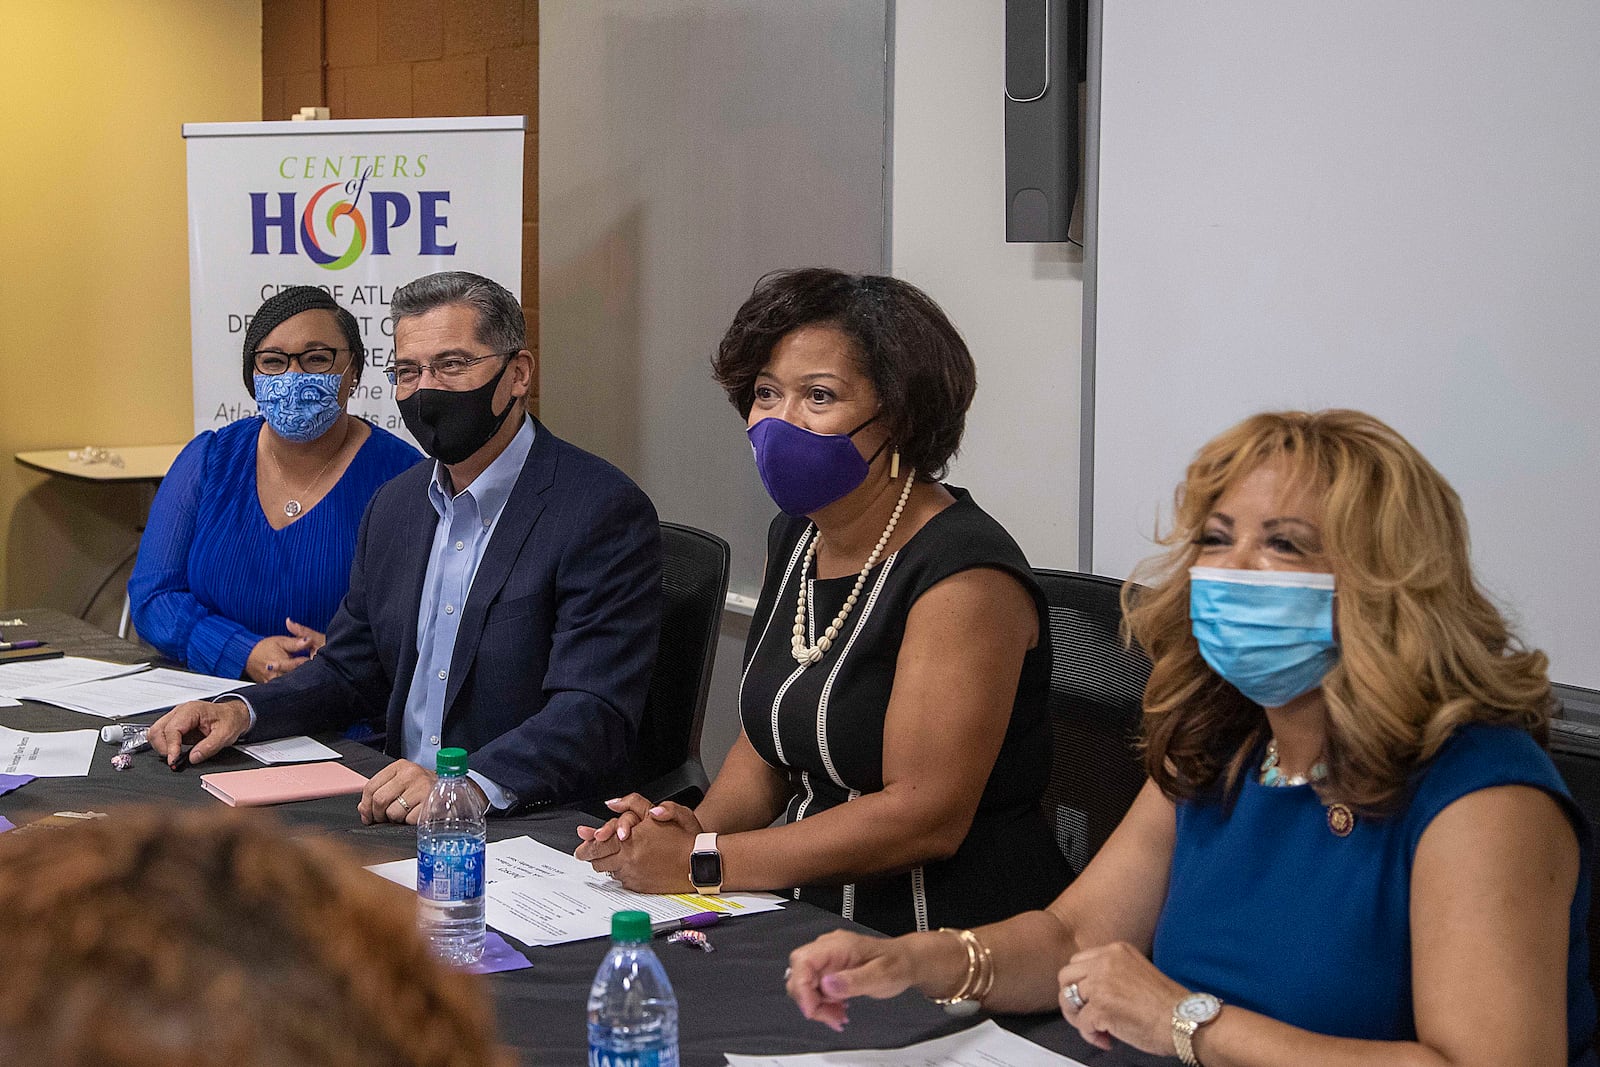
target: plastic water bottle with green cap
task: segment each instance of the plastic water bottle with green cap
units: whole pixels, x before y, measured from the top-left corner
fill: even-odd
[[[618,911],[612,917],[612,945],[595,978],[588,1001],[588,1067],[679,1067],[678,1005],[664,969],[651,948],[652,925],[649,915],[642,911]]]
[[[463,965],[477,962],[484,952],[486,924],[486,806],[481,791],[467,776],[467,751],[459,748],[443,748],[437,754],[437,778],[420,811],[417,827],[417,881],[421,927],[435,954],[450,964]]]

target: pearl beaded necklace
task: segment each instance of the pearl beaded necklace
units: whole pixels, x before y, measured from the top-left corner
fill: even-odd
[[[899,521],[915,480],[915,470],[908,470],[902,491],[887,525],[857,577],[856,581],[841,610],[814,645],[808,646],[805,641],[807,608],[807,576],[821,537],[820,530],[807,547],[799,574],[797,608],[792,634],[791,651],[795,660],[804,668],[818,662],[829,649],[857,603],[868,574],[880,557]]]

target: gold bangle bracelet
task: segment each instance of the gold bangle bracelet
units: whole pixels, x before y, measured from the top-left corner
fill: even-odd
[[[968,930],[959,930],[951,928],[939,928],[938,932],[954,934],[960,941],[967,954],[967,971],[961,984],[953,995],[931,998],[936,1004],[945,1005],[958,1003],[970,998],[972,988],[978,977],[979,965],[979,957],[977,949],[974,944],[976,940]]]
[[[992,988],[995,979],[991,952],[970,929],[940,928],[938,932],[955,934],[967,952],[968,968],[962,984],[952,996],[932,998],[935,1003],[945,1006],[959,1004],[969,1001],[980,1002]]]
[[[988,947],[982,943],[975,934],[971,934],[973,942],[977,945],[980,955],[980,976],[978,985],[972,995],[972,999],[980,1003],[988,996],[993,987],[995,979],[995,971],[992,954]]]

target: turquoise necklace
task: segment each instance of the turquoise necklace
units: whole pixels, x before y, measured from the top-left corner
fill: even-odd
[[[1288,787],[1299,786],[1323,780],[1327,777],[1328,771],[1325,763],[1320,761],[1314,764],[1306,775],[1289,776],[1284,774],[1279,766],[1279,757],[1276,739],[1270,739],[1266,749],[1266,754],[1261,766],[1259,780],[1261,785],[1269,787]]]

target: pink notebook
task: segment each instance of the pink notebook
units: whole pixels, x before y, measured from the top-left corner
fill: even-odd
[[[230,806],[258,806],[301,801],[362,792],[369,779],[339,763],[330,761],[206,774],[200,777],[203,788]]]

